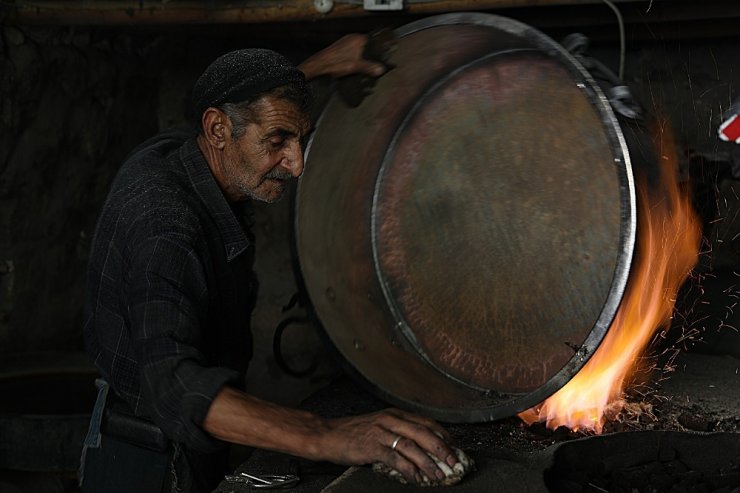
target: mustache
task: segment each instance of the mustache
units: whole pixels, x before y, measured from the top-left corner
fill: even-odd
[[[264,179],[287,180],[293,178],[293,176],[290,172],[283,170],[278,169],[274,169],[264,175]]]

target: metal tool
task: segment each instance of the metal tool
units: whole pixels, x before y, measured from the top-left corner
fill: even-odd
[[[253,488],[266,489],[285,489],[294,487],[300,480],[299,476],[292,474],[264,474],[260,476],[252,475],[242,472],[235,475],[228,475],[224,478],[227,482],[244,484]]]

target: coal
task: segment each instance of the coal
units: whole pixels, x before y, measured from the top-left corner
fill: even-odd
[[[714,424],[702,416],[689,413],[682,413],[677,418],[678,422],[684,427],[689,430],[705,432],[713,431]]]

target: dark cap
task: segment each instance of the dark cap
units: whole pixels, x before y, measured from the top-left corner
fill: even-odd
[[[203,112],[209,107],[216,107],[227,102],[236,103],[251,99],[259,94],[277,87],[292,83],[305,84],[305,76],[288,59],[276,52],[266,49],[241,49],[223,55],[210,64],[198,79],[193,90],[193,102],[196,120],[200,122]]]

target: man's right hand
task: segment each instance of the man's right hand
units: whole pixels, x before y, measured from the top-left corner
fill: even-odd
[[[449,434],[435,421],[396,409],[390,409],[366,415],[330,419],[326,419],[305,411],[288,408],[268,402],[227,386],[214,399],[203,422],[204,429],[216,438],[234,443],[281,452],[316,461],[326,461],[347,465],[360,465],[382,463],[399,472],[409,483],[421,483],[423,475],[432,480],[442,480],[446,475],[427,454],[431,454],[452,467],[457,463],[456,455],[448,444]]]
[[[321,435],[316,441],[319,448],[316,452],[322,460],[349,465],[360,465],[381,462],[401,473],[409,483],[421,483],[423,474],[434,481],[444,479],[445,474],[427,454],[431,454],[452,467],[458,461],[452,449],[448,444],[449,434],[435,421],[396,409],[389,409],[372,414],[326,420],[324,429],[320,431]],[[398,440],[394,449],[392,444]]]

